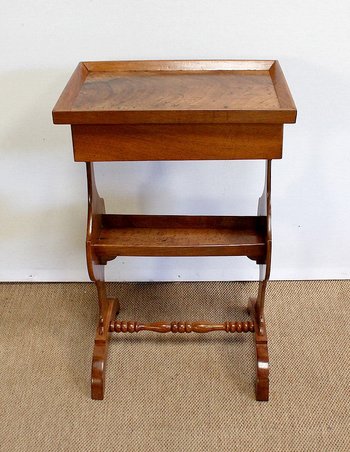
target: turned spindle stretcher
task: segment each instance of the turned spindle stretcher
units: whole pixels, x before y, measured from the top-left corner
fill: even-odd
[[[269,400],[269,364],[264,309],[266,286],[270,275],[271,253],[271,160],[282,156],[283,123],[296,122],[296,110],[278,61],[157,61],[80,63],[63,92],[53,111],[54,123],[71,124],[75,160],[86,162],[88,188],[88,220],[86,242],[87,265],[90,278],[97,286],[99,313],[92,364],[91,394],[93,399],[103,399],[108,341],[110,333],[136,333],[142,331],[161,333],[208,333],[214,331],[233,333],[252,333],[255,337],[257,370],[256,381],[256,400]],[[104,272],[107,262],[119,256],[247,256],[259,265],[259,284],[257,298],[249,300],[248,309],[252,320],[246,321],[231,320],[221,323],[175,321],[142,323],[137,321],[116,319],[119,309],[119,300],[107,296]],[[232,216],[118,215],[106,213],[103,199],[99,195],[96,187],[93,162],[98,161],[193,160],[211,160],[216,159],[262,159],[266,161],[264,190],[258,204],[257,216]]]

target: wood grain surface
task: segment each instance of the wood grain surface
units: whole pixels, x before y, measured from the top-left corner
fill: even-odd
[[[209,256],[213,255],[220,256],[248,256],[254,259],[262,258],[265,254],[265,223],[263,217],[233,217],[187,216],[127,215],[104,214],[102,218],[102,225],[99,237],[94,240],[93,245],[94,253],[103,260],[109,260],[119,256]]]
[[[70,81],[53,111],[54,122],[66,124],[105,124],[184,123],[286,123],[295,122],[296,110],[281,69],[277,61],[236,60],[216,61],[193,60],[187,61],[94,62],[88,63],[80,63],[76,71],[80,74]]]
[[[101,73],[93,72],[88,74],[71,108],[81,111],[90,110],[98,111],[111,110],[115,111],[150,110],[193,110],[256,109],[274,109],[279,108],[279,104],[272,80],[268,71],[230,71],[152,72],[124,72],[113,71]]]
[[[266,288],[270,272],[271,250],[271,159],[282,157],[283,124],[296,122],[296,109],[286,81],[278,61],[270,60],[193,60],[189,61],[160,61],[96,62],[80,63],[76,69],[53,110],[54,123],[71,125],[75,161],[86,161],[88,188],[88,220],[86,240],[86,252],[89,275],[96,285],[99,304],[99,318],[97,324],[92,364],[91,394],[93,399],[102,399],[104,395],[105,371],[109,333],[148,331],[181,333],[218,331],[255,333],[257,371],[256,378],[256,400],[267,401],[269,396],[269,365],[264,307]],[[107,296],[104,274],[105,264],[118,256],[246,256],[260,265],[258,296],[248,304],[252,321],[215,323],[207,322],[152,322],[122,321],[115,318],[119,309],[119,300]],[[258,216],[251,217],[171,216],[106,214],[104,200],[99,196],[95,182],[93,161],[195,160],[266,159],[265,187],[258,205]]]
[[[279,124],[143,124],[89,125],[73,125],[72,130],[74,157],[76,161],[131,161],[164,160],[223,160],[246,159],[273,159],[282,158],[283,125]]]

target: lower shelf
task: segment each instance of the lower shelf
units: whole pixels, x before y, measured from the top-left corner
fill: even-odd
[[[101,229],[98,237],[92,245],[97,256],[106,259],[111,259],[117,256],[247,256],[253,259],[263,259],[266,252],[266,217],[240,216],[233,217],[213,216],[165,216],[143,215],[119,215],[103,214],[101,221]]]

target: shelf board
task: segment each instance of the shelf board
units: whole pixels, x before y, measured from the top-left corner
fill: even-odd
[[[176,216],[130,215],[110,215],[104,214],[101,220],[102,225],[99,236],[92,245],[97,256],[108,259],[118,256],[246,256],[256,259],[264,257],[266,251],[265,232],[266,217]]]

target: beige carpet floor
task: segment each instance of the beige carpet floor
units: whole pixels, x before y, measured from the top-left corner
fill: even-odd
[[[270,401],[265,404],[254,400],[255,357],[252,335],[219,333],[178,335],[163,335],[145,332],[131,335],[115,335],[110,344],[105,401],[90,401],[89,374],[97,310],[95,290],[92,284],[75,283],[61,284],[0,284],[0,450],[5,452],[30,451],[100,452],[107,451],[350,451],[350,348],[350,281],[324,282],[273,282],[269,284],[266,309],[271,367]],[[109,293],[118,295],[122,306],[119,318],[143,320],[186,320],[205,319],[214,321],[245,318],[245,305],[248,297],[256,293],[257,283],[179,283],[109,284]]]

